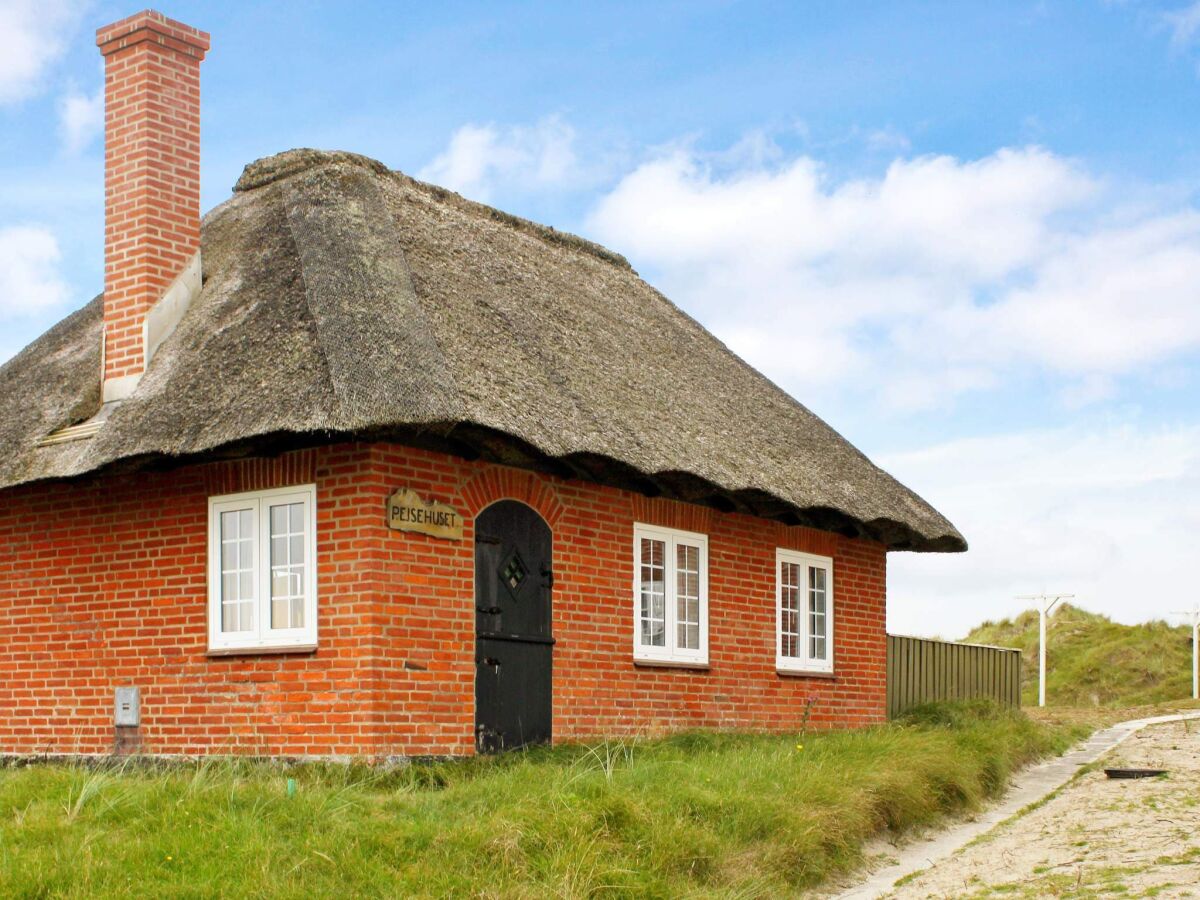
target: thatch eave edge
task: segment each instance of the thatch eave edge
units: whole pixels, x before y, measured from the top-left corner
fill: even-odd
[[[32,484],[75,481],[99,476],[211,463],[256,456],[275,456],[288,451],[346,442],[386,442],[442,452],[467,460],[482,459],[492,463],[539,471],[562,478],[591,482],[651,496],[711,507],[719,511],[739,514],[871,540],[884,545],[890,551],[933,552],[965,552],[969,545],[956,531],[927,535],[908,524],[885,516],[864,520],[824,503],[803,507],[760,488],[727,488],[687,471],[644,472],[621,460],[597,453],[577,452],[555,456],[521,439],[491,427],[467,422],[427,422],[355,431],[336,430],[274,431],[188,452],[152,451],[125,456],[76,473],[28,479],[0,486],[0,491]],[[778,505],[779,511],[763,512],[766,504]],[[681,491],[680,482],[690,486]]]

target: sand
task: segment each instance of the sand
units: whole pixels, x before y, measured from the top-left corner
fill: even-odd
[[[1041,805],[994,828],[952,856],[936,864],[887,895],[894,898],[1043,897],[1200,897],[1200,720],[1150,726],[1134,734],[1100,761],[1099,767],[1151,767],[1171,770],[1166,777],[1136,780],[1109,780],[1100,769],[1082,774]]]

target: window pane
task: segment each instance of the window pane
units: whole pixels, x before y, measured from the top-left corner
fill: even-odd
[[[639,617],[640,621],[639,636],[641,644],[647,646],[666,647],[666,597],[665,542],[643,538],[640,543],[640,604]]]
[[[287,624],[290,620],[290,600],[286,598],[281,599],[273,595],[271,602],[271,627],[276,629],[289,627]]]
[[[800,608],[801,602],[800,565],[788,562],[781,562],[779,575],[781,612],[780,621],[780,655],[785,658],[796,658],[801,655],[800,636]]]
[[[221,632],[251,631],[254,627],[254,614],[255,592],[253,573],[254,565],[254,531],[252,510],[237,510],[221,513],[219,526],[221,602],[220,606]]]
[[[270,509],[270,543],[271,549],[270,572],[271,627],[275,629],[304,628],[305,565],[304,554],[304,503],[274,505]]]
[[[809,656],[815,660],[825,660],[827,656],[826,569],[810,566],[809,573]]]
[[[679,543],[676,556],[677,648],[699,650],[700,594],[700,548]]]

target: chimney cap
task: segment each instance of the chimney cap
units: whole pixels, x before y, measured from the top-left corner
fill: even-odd
[[[208,33],[171,19],[154,10],[147,9],[99,29],[96,34],[96,42],[104,57],[122,49],[147,41],[153,41],[202,60],[210,47],[210,37]]]

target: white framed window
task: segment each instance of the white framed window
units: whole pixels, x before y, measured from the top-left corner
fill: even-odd
[[[833,672],[833,625],[834,611],[832,559],[778,548],[776,556],[777,606],[776,651],[778,670]]]
[[[247,651],[317,645],[316,525],[316,493],[313,485],[209,498],[208,621],[210,651]]]
[[[635,660],[692,665],[705,665],[708,661],[708,545],[706,535],[640,524],[634,524],[633,635]]]

